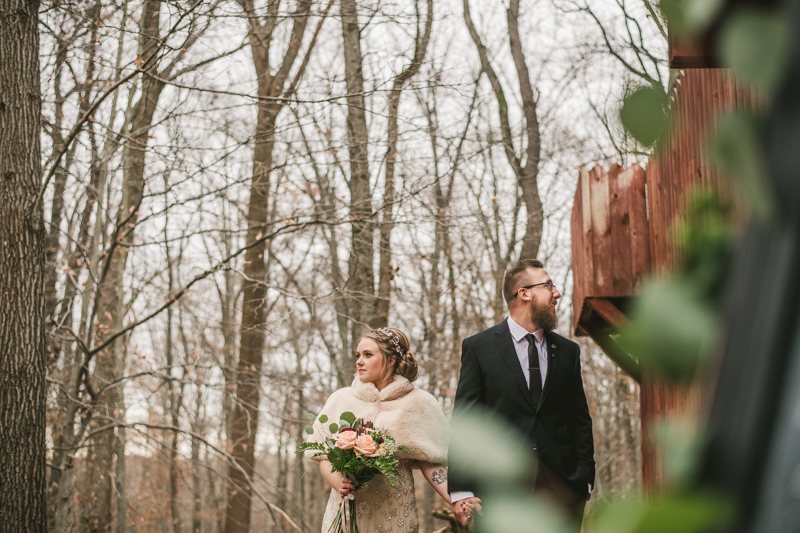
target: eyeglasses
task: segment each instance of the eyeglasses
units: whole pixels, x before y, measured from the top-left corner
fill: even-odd
[[[550,280],[548,280],[548,281],[521,287],[523,289],[529,289],[538,286],[546,286],[547,289],[552,293],[556,292],[557,288],[555,284]],[[515,297],[518,295],[516,294],[513,296]]]

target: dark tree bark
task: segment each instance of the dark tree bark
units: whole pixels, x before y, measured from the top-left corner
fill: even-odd
[[[347,291],[349,295],[351,319],[350,329],[351,346],[354,350],[358,341],[367,329],[375,326],[375,318],[374,239],[375,222],[372,218],[372,195],[370,187],[368,152],[368,132],[364,91],[363,66],[356,0],[340,0],[348,113],[346,125],[350,172],[349,187],[352,234]]]
[[[0,152],[0,294],[0,492],[0,531],[42,533],[46,530],[45,359],[44,311],[45,307],[44,283],[46,238],[42,203],[39,194],[41,179],[40,123],[41,117],[38,17],[39,2],[34,0],[3,0],[0,4]]]

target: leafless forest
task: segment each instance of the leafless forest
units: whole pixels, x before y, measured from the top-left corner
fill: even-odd
[[[328,493],[317,470],[294,453],[309,412],[318,412],[328,393],[352,381],[354,344],[365,328],[389,324],[407,331],[422,369],[418,385],[435,395],[449,414],[458,372],[461,340],[504,317],[500,283],[506,266],[522,257],[539,257],[563,291],[561,333],[569,335],[570,275],[569,213],[580,164],[631,162],[645,155],[622,131],[617,118],[618,102],[630,88],[645,82],[669,84],[663,24],[648,0],[181,0],[70,0],[43,3],[40,10],[46,270],[48,524],[53,532],[316,532]],[[594,419],[598,476],[594,499],[639,496],[638,395],[634,384],[594,346],[583,341],[584,378]],[[430,533],[449,524],[433,516],[433,492],[417,484],[423,530]]]

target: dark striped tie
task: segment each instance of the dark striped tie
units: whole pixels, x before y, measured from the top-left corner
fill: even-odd
[[[542,392],[541,373],[539,363],[538,351],[536,347],[536,340],[534,334],[528,334],[526,337],[529,343],[528,352],[529,362],[530,394],[534,405],[538,407],[540,397]]]

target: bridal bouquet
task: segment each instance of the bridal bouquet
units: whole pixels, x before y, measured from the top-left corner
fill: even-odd
[[[350,412],[346,412],[341,415],[338,423],[332,423],[328,426],[331,436],[322,442],[308,442],[300,444],[296,451],[317,450],[315,457],[325,456],[331,464],[333,472],[340,472],[358,488],[380,474],[385,476],[392,487],[397,488],[399,460],[394,455],[398,451],[411,455],[410,451],[396,443],[385,428],[374,428],[372,422],[357,418]],[[355,506],[348,503],[354,498],[352,491],[347,497],[343,497],[341,506],[333,523],[331,533],[357,533],[355,518]],[[318,421],[323,424],[328,422],[328,417],[322,413]],[[314,433],[312,426],[306,426],[305,431],[310,434]],[[312,414],[308,414],[310,420],[317,418]]]

